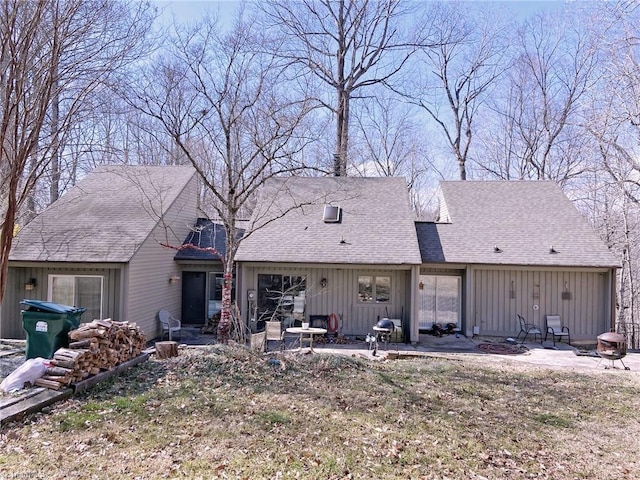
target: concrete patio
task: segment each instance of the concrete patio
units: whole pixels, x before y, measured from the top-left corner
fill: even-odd
[[[361,340],[345,344],[314,341],[314,353],[332,353],[353,356],[377,361],[387,359],[420,356],[473,359],[501,363],[522,363],[551,368],[586,369],[603,369],[611,365],[611,361],[603,359],[595,353],[595,339],[593,345],[575,347],[556,341],[555,347],[551,340],[540,343],[533,341],[528,341],[520,348],[515,344],[507,342],[505,338],[477,336],[470,338],[460,335],[444,335],[439,337],[422,333],[417,344],[394,343],[390,342],[387,346],[380,344],[377,351],[368,348],[368,344]],[[182,338],[178,339],[179,343],[189,346],[199,346],[216,344],[215,335],[201,334],[198,328],[183,328]],[[628,351],[622,362],[633,372],[640,372],[640,351]],[[285,345],[287,349],[299,347],[292,336]],[[269,349],[272,353],[278,350],[278,346],[270,341]],[[621,361],[615,361],[614,366],[620,370],[624,370]],[[482,349],[485,345],[495,346],[496,348]],[[493,349],[498,353],[491,353]]]
[[[548,341],[541,343],[528,341],[523,345],[508,342],[503,338],[481,336],[469,338],[463,336],[447,335],[436,337],[429,335],[421,335],[418,344],[390,343],[386,349],[382,347],[375,352],[367,348],[367,343],[344,345],[319,344],[314,346],[315,353],[330,353],[343,354],[376,360],[417,357],[423,356],[445,358],[455,358],[504,364],[513,363],[536,365],[544,368],[582,370],[607,369],[613,362],[600,358],[595,351],[595,346],[577,348],[563,343]],[[629,351],[622,360],[634,375],[640,374],[640,351]],[[621,361],[614,361],[615,370],[625,371]]]

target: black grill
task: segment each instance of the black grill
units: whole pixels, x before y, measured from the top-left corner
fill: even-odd
[[[384,319],[379,320],[375,326],[373,328],[377,331],[382,332],[389,333],[393,332],[395,328],[395,324],[390,320],[386,318],[382,318]]]

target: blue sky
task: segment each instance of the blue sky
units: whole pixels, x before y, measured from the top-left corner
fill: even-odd
[[[154,2],[161,8],[166,8],[166,12],[170,15],[175,14],[177,19],[192,22],[197,20],[208,10],[212,10],[222,16],[231,15],[241,0],[163,0]],[[502,3],[507,8],[513,11],[515,15],[525,17],[539,11],[558,9],[569,3],[575,2],[577,0],[505,0],[497,3]],[[470,3],[480,3],[485,2],[488,0],[465,0]]]

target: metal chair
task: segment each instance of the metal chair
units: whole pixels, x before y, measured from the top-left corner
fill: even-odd
[[[534,342],[538,335],[540,338],[540,343],[542,343],[542,331],[535,325],[526,323],[524,317],[517,313],[518,320],[520,325],[520,331],[516,338],[516,343],[520,336],[520,335],[524,333],[524,336],[521,343],[523,344],[526,340],[527,336],[530,334],[534,334]]]
[[[172,341],[172,333],[178,333],[181,340],[181,321],[172,316],[169,312],[165,310],[158,311],[158,318],[162,326],[163,331],[162,338],[164,337],[165,332],[168,333],[168,337],[169,341]]]
[[[266,321],[266,331],[265,348],[268,352],[269,341],[275,341],[279,342],[279,349],[282,350],[284,349],[284,333],[282,330],[280,321]]]
[[[567,337],[567,342],[570,346],[570,332],[568,327],[562,325],[561,320],[559,315],[546,315],[546,321],[545,342],[548,334],[551,333],[553,341],[553,345],[555,346],[555,341],[556,337],[559,337],[561,342],[563,337]]]

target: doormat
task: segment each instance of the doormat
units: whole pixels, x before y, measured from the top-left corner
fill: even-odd
[[[517,354],[521,354],[526,352],[527,348],[523,346],[518,345],[496,344],[486,343],[482,343],[477,346],[477,348],[485,353],[510,355]]]

